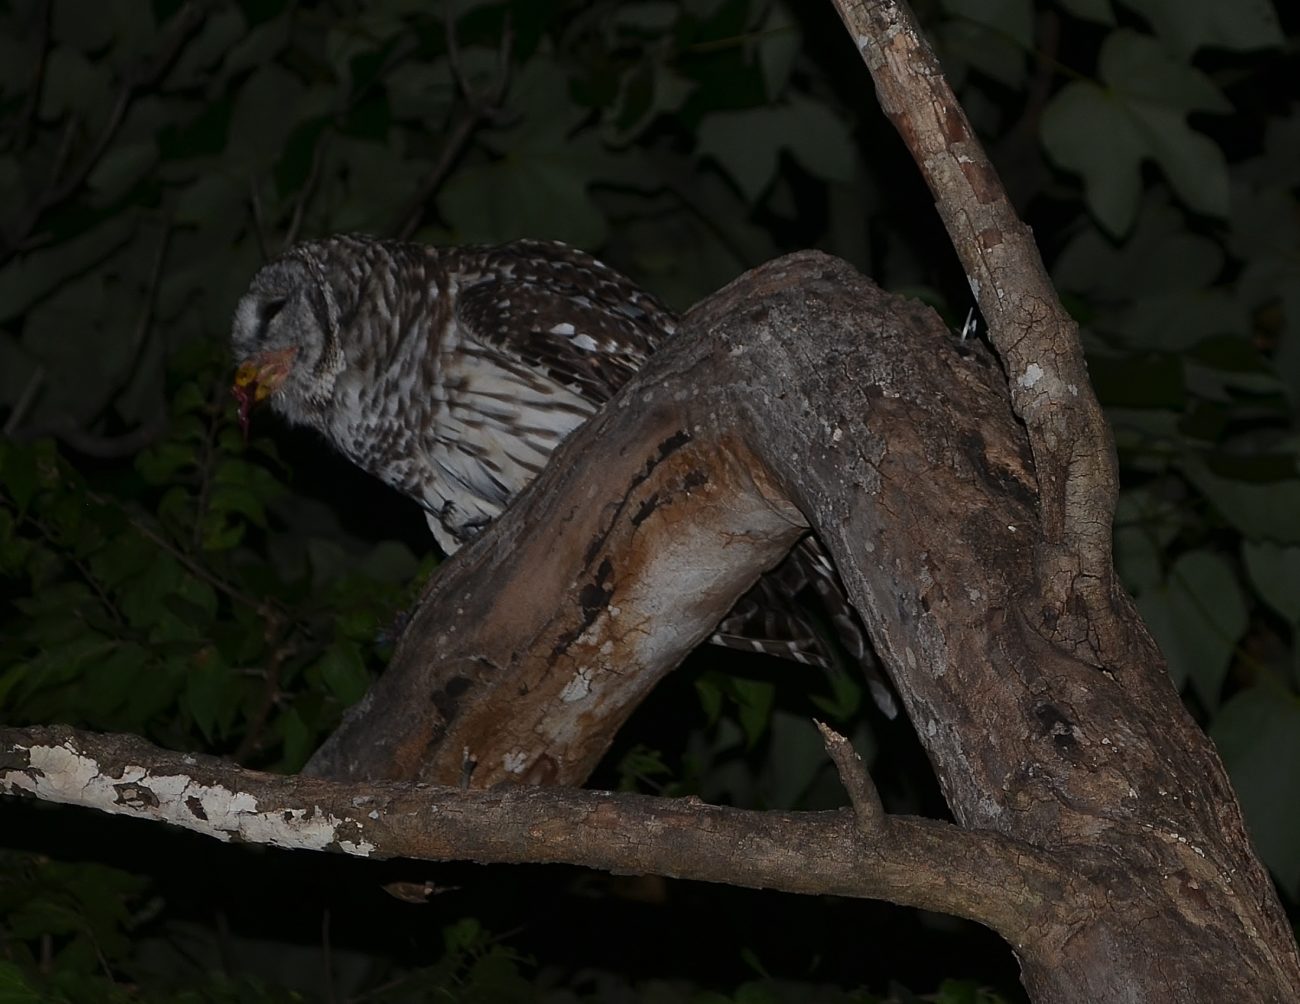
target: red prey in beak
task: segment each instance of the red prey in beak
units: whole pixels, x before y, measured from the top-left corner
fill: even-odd
[[[291,347],[261,354],[242,363],[237,370],[231,392],[238,403],[238,419],[245,441],[248,440],[252,408],[275,392],[284,382],[290,371],[298,349]]]

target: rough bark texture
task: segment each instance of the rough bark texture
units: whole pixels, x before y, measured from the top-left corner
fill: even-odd
[[[961,262],[1007,375],[1013,408],[1026,425],[1040,493],[1040,534],[1037,559],[1053,597],[1042,617],[1027,614],[1042,634],[1097,666],[1124,655],[1127,631],[1111,563],[1111,529],[1118,479],[1111,435],[1088,377],[1076,323],[1059,302],[1029,228],[1018,218],[1001,182],[906,3],[895,0],[833,0],[874,81],[879,104],[899,132],[935,197],[935,205]]]
[[[1020,221],[907,4],[899,0],[833,0],[875,83],[878,100],[914,156],[965,270],[1006,372],[1012,406],[1026,428],[1038,491],[1039,524],[1025,576],[988,596],[992,618],[1003,623],[993,648],[966,654],[1005,669],[989,678],[963,659],[958,674],[912,675],[904,685],[919,712],[952,711],[974,686],[979,700],[966,707],[1005,742],[1003,763],[986,754],[962,759],[963,738],[944,718],[916,718],[919,729],[936,729],[927,742],[958,820],[1005,830],[1078,857],[1129,918],[1151,917],[1136,938],[1102,918],[1072,933],[1060,952],[1021,953],[1026,985],[1042,1000],[1300,1000],[1300,972],[1294,940],[1266,873],[1251,851],[1239,808],[1218,757],[1168,683],[1160,654],[1112,571],[1110,534],[1118,478],[1111,439],[1089,380],[1076,326],[1056,296],[1028,228]],[[919,624],[916,636],[939,669],[951,649],[947,639],[933,647]]]
[[[705,388],[660,372],[710,366],[702,341],[665,360],[564,446],[525,497],[530,501],[505,513],[488,537],[463,550],[434,577],[386,673],[309,763],[306,773],[326,777],[410,779],[487,787],[503,781],[578,785],[588,776],[635,705],[707,635],[762,571],[778,563],[807,527],[797,509],[760,484],[762,467],[747,451]]]

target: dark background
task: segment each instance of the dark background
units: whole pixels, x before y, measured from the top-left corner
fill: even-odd
[[[217,753],[263,769],[295,771],[383,665],[405,609],[436,560],[421,514],[308,436],[259,413],[247,444],[235,424],[226,341],[232,305],[257,267],[295,240],[347,230],[453,244],[551,236],[593,251],[681,309],[750,267],[788,250],[815,246],[847,258],[886,287],[923,298],[960,330],[972,299],[913,163],[876,106],[868,75],[829,3],[714,0],[655,2],[106,2],[0,2],[0,714],[6,723],[58,722],[142,734],[166,746]],[[1188,700],[1226,758],[1261,853],[1293,915],[1300,890],[1300,480],[1296,418],[1300,400],[1300,29],[1293,6],[1199,0],[945,0],[916,7],[1084,334],[1092,374],[1115,431],[1125,483],[1116,526],[1117,561]],[[797,897],[554,868],[375,862],[231,846],[129,821],[7,800],[0,804],[0,991],[18,1000],[520,1000],[733,1001],[914,999],[1021,998],[1010,948],[977,926],[875,903]],[[944,805],[910,726],[881,719],[855,676],[702,650],[649,698],[591,783],[756,807],[826,808],[844,799],[809,719],[818,715],[854,737],[892,810],[944,815]],[[439,888],[424,905],[397,900],[384,885],[431,881]]]

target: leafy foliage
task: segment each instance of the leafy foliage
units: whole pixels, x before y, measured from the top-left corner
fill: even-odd
[[[218,752],[268,769],[295,770],[378,670],[430,559],[412,514],[302,437],[263,421],[243,444],[226,393],[225,335],[232,303],[258,265],[297,238],[350,229],[450,243],[553,236],[590,248],[681,307],[782,250],[817,245],[962,320],[969,296],[918,180],[872,100],[865,72],[829,6],[778,0],[694,0],[539,4],[525,0],[353,3],[12,0],[0,5],[0,634],[0,713],[7,722],[57,721],[141,733],[172,747]],[[1116,524],[1116,559],[1192,708],[1221,746],[1260,849],[1285,894],[1300,896],[1300,799],[1288,764],[1300,753],[1300,479],[1295,418],[1300,411],[1300,133],[1295,12],[1263,0],[1227,5],[1215,0],[944,0],[917,5],[1084,332],[1093,375],[1115,430],[1125,485]],[[842,799],[807,719],[827,716],[878,756],[874,771],[892,808],[935,809],[936,795],[913,739],[874,717],[855,677],[840,671],[811,682],[778,669],[699,658],[635,717],[607,769],[607,783],[762,806],[824,806]],[[176,941],[172,901],[146,922],[137,881],[99,867],[13,856],[0,876],[0,995],[20,999],[287,999],[292,981],[227,975],[219,964],[146,974],[136,926],[148,922],[152,943]],[[812,964],[795,992],[763,973],[683,983],[570,973],[567,986],[486,935],[483,923],[442,916],[442,950],[424,946],[391,995],[487,999],[810,1000]],[[860,961],[835,983],[883,985],[889,971],[863,975]],[[979,1000],[974,988],[951,985],[929,1000]]]
[[[244,446],[226,397],[223,368],[210,343],[200,343],[177,355],[166,432],[125,466],[97,474],[79,472],[50,440],[0,444],[0,462],[8,503],[0,512],[0,557],[14,587],[10,625],[1,644],[0,687],[9,721],[70,720],[96,729],[142,733],[171,746],[231,753],[242,761],[294,771],[365,687],[383,659],[378,628],[404,600],[418,563],[403,548],[351,545],[357,556],[348,572],[340,569],[336,553],[350,546],[337,532],[319,539],[291,518],[270,444]]]

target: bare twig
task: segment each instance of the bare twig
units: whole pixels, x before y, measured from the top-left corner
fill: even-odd
[[[389,229],[400,240],[408,240],[418,227],[426,206],[440,188],[451,168],[461,155],[479,123],[479,117],[471,111],[462,112],[446,137],[437,159],[409,201],[396,215]]]
[[[195,505],[195,511],[190,543],[190,552],[199,552],[202,542],[203,524],[206,517],[211,495],[214,454],[222,416],[222,405],[228,401],[228,393],[220,382],[213,382],[207,409],[207,420],[200,455],[196,462],[199,482]]]
[[[887,820],[878,792],[860,757],[846,738],[821,721],[815,720],[815,724],[822,736],[827,751],[837,768],[840,778],[848,793],[860,828],[867,833],[881,829]]]
[[[329,138],[328,133],[322,131],[315,144],[308,175],[295,203],[293,212],[281,247],[286,249],[297,242],[306,209],[314,195],[321,175]]]
[[[270,261],[270,256],[266,236],[266,225],[256,178],[250,175],[248,180],[249,192],[249,206],[253,229],[253,234],[258,247],[259,254],[263,261]]]
[[[137,362],[152,327],[156,309],[158,288],[161,280],[171,233],[171,224],[163,220],[162,231],[159,237],[146,286],[140,316],[135,329],[133,340],[133,358]]]
[[[82,418],[66,415],[43,424],[23,428],[22,421],[31,406],[44,379],[44,365],[38,365],[5,424],[4,435],[15,438],[29,440],[51,435],[83,455],[105,459],[114,459],[132,455],[151,443],[166,429],[167,411],[161,402],[152,415],[128,432],[111,435],[95,434],[82,426],[93,422],[95,415]],[[158,243],[147,284],[143,293],[141,312],[132,336],[131,362],[126,369],[133,374],[141,371],[138,364],[153,324],[157,290],[161,279],[170,232],[170,227],[164,227]]]
[[[1022,210],[1031,193],[1040,190],[1045,167],[1038,137],[1042,113],[1051,95],[1051,85],[1062,70],[1057,58],[1060,42],[1060,16],[1053,11],[1046,11],[1037,18],[1039,42],[1034,51],[1034,69],[1021,113],[992,150],[1009,190]]]
[[[401,240],[408,240],[418,227],[427,205],[444,182],[452,167],[463,153],[478,126],[496,115],[509,85],[509,58],[513,43],[512,25],[507,18],[498,52],[497,72],[493,83],[485,89],[476,88],[468,81],[462,66],[454,16],[448,7],[446,22],[448,57],[453,76],[465,101],[465,106],[457,115],[455,123],[448,130],[437,159],[408,202],[395,216],[388,231]]]
[[[43,0],[40,5],[38,34],[36,45],[38,56],[16,132],[15,151],[24,151],[30,143],[43,92],[50,48],[52,0]]]
[[[15,404],[3,428],[3,436],[8,437],[14,437],[23,420],[38,396],[44,380],[46,371],[44,364],[38,363],[33,370],[19,398]]]
[[[100,603],[119,628],[126,628],[127,621],[98,578],[81,558],[69,552],[68,559],[85,583],[92,591]],[[43,522],[28,515],[23,518],[23,522],[35,528],[36,532],[55,550],[62,550],[66,547]]]
[[[202,22],[207,4],[198,0],[191,0],[181,7],[162,32],[162,42],[157,52],[127,73],[114,100],[111,110],[89,152],[71,173],[64,174],[64,166],[70,147],[70,138],[75,119],[71,117],[46,190],[35,198],[17,224],[4,234],[4,245],[0,249],[0,265],[16,253],[28,248],[27,239],[44,214],[76,192],[98,164],[113,142],[136,93],[158,79],[174,61],[185,41]]]
[[[117,459],[132,456],[157,440],[167,428],[167,416],[165,408],[160,406],[154,414],[130,431],[116,435],[98,435],[79,428],[71,422],[44,430],[35,429],[23,431],[26,436],[52,435],[76,451],[86,456],[102,459]]]
[[[234,762],[244,765],[257,752],[261,749],[264,732],[272,711],[281,697],[280,683],[283,666],[292,652],[291,647],[279,644],[278,628],[282,621],[273,617],[266,620],[266,633],[270,642],[270,656],[263,677],[262,693],[258,705],[250,719],[243,737],[232,755]]]
[[[163,550],[180,563],[192,574],[232,600],[253,610],[263,617],[276,616],[285,617],[285,613],[274,601],[256,598],[244,592],[208,570],[144,521],[118,503],[88,489],[86,494],[89,499],[101,504],[118,506],[137,532]]]

